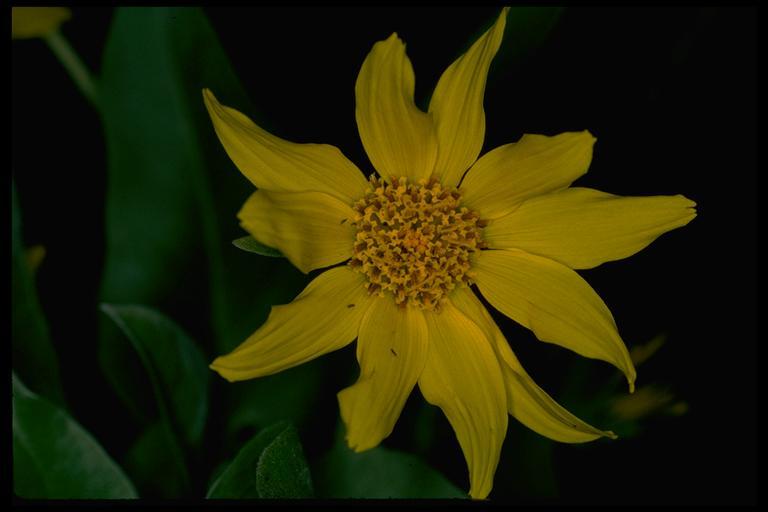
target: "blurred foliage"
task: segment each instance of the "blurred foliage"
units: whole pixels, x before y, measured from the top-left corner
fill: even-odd
[[[192,340],[173,322],[157,312],[141,306],[120,306],[104,304],[100,308],[113,321],[140,359],[144,369],[143,373],[134,373],[129,376],[130,380],[118,380],[117,367],[130,356],[115,351],[109,354],[111,364],[105,367],[107,375],[116,377],[112,383],[124,399],[130,403],[136,380],[143,380],[150,383],[153,389],[157,407],[161,415],[184,442],[192,446],[199,445],[202,435],[208,408],[208,387],[210,373],[202,356]]]
[[[249,113],[252,109],[212,30],[199,8],[117,8],[103,57],[102,97],[109,166],[106,205],[107,252],[102,293],[104,303],[135,303],[160,306],[179,290],[193,286],[188,277],[194,275],[197,282],[209,283],[214,343],[206,347],[211,354],[229,351],[246,337],[267,316],[269,304],[287,302],[306,279],[281,258],[256,261],[232,247],[228,242],[242,235],[235,215],[253,188],[234,167],[219,144],[202,100],[202,87],[209,87],[230,105]],[[184,318],[190,311],[181,309],[173,313]]]
[[[413,455],[380,446],[361,453],[356,453],[348,447],[344,438],[344,425],[339,421],[335,445],[318,464],[315,471],[315,479],[318,496],[328,498],[467,498],[466,493],[455,486],[441,474],[430,467],[421,459]]]
[[[518,6],[511,9],[508,15],[503,44],[494,60],[494,66],[498,69],[502,69],[510,60],[519,59],[528,55],[547,40],[550,33],[554,28],[564,11],[566,7],[544,6]]]
[[[238,250],[228,242],[241,234],[235,215],[253,189],[229,160],[216,137],[202,100],[201,89],[208,86],[234,107],[249,113],[249,102],[212,30],[200,9],[128,8],[117,9],[105,50],[102,83],[103,115],[109,150],[109,184],[106,207],[107,258],[102,293],[105,303],[139,303],[161,307],[179,318],[200,318],[199,305],[171,299],[186,296],[185,290],[199,282],[208,283],[213,340],[204,338],[201,347],[208,358],[232,350],[265,320],[271,305],[290,302],[307,279],[283,259],[265,258]],[[307,366],[295,369],[291,378],[277,376],[226,388],[228,416],[238,423],[227,430],[232,432],[243,426],[264,427],[279,419],[302,420],[297,414],[276,417],[268,413],[273,403],[285,404],[293,411],[307,404],[318,381],[317,372]]]
[[[140,488],[147,487],[152,493],[170,497],[186,490],[190,484],[187,452],[199,449],[208,412],[208,391],[210,376],[206,363],[192,340],[176,325],[161,314],[141,306],[121,306],[102,304],[101,309],[117,328],[118,332],[102,328],[103,340],[99,356],[104,373],[120,397],[139,420],[145,429],[128,453],[128,467]]]
[[[122,471],[92,436],[73,420],[66,412],[30,391],[14,374],[12,378],[13,388],[13,476],[15,493],[26,498],[97,498],[108,499],[137,497],[133,486]]]
[[[65,405],[60,379],[58,358],[49,336],[48,326],[39,303],[35,286],[24,250],[21,229],[21,216],[15,186],[12,182],[12,237],[11,256],[12,262],[11,285],[11,328],[13,363],[14,369],[30,388],[58,405]]]
[[[577,359],[572,365],[563,386],[562,398],[572,412],[586,421],[603,429],[612,430],[621,439],[629,439],[637,436],[643,431],[643,422],[658,415],[677,416],[684,414],[689,406],[683,401],[679,400],[675,393],[663,383],[656,382],[640,386],[631,394],[625,393],[625,384],[622,377],[618,372],[595,388],[588,378],[590,371],[590,360]],[[636,367],[652,364],[652,359],[665,344],[668,335],[660,333],[645,343],[633,345],[630,355]]]
[[[44,246],[40,245],[33,245],[35,246],[28,247],[25,252],[25,258],[32,277],[36,276],[37,270],[42,263],[45,257],[46,251]]]

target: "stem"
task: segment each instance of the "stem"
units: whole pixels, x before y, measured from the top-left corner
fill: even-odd
[[[98,107],[98,94],[96,84],[90,72],[69,43],[57,29],[45,36],[44,39],[66,70],[81,92],[94,107]]]

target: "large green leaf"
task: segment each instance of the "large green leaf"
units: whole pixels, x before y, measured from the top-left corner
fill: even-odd
[[[12,183],[12,226],[11,323],[13,366],[15,370],[31,389],[59,405],[65,405],[61,386],[57,354],[51,343],[47,324],[40,306],[31,274],[25,259],[21,231],[21,215],[14,183]]]
[[[496,483],[493,494],[504,497],[513,496],[519,498],[532,499],[553,498],[557,496],[558,490],[558,484],[554,468],[553,453],[555,442],[529,429],[511,417],[505,443],[495,478]],[[573,449],[573,445],[564,444],[565,449]]]
[[[229,351],[246,337],[261,318],[265,318],[276,292],[272,291],[283,283],[290,297],[306,280],[284,259],[256,258],[233,247],[230,241],[243,235],[235,215],[254,188],[229,160],[215,134],[202,99],[201,89],[209,87],[226,103],[252,116],[249,102],[202,11],[196,8],[126,8],[117,9],[104,54],[102,85],[103,115],[108,146],[109,174],[106,208],[107,257],[101,298],[106,302],[139,303],[156,306],[165,304],[196,306],[196,301],[172,300],[188,298],[190,288],[203,295],[206,287],[210,289],[217,352]],[[200,313],[187,308],[174,316],[185,318]]]
[[[272,375],[234,384],[228,384],[230,392],[229,408],[231,413],[227,420],[227,433],[235,435],[248,428],[263,428],[281,420],[288,420],[298,424],[304,422],[313,411],[315,405],[317,388],[323,381],[323,377],[327,372],[322,360],[316,360]]]
[[[253,110],[215,34],[199,8],[128,8],[116,10],[104,55],[102,85],[103,116],[108,146],[109,176],[106,203],[107,247],[102,297],[105,302],[140,303],[173,311],[173,316],[181,322],[199,318],[210,296],[214,342],[204,347],[209,354],[229,353],[265,320],[272,305],[290,302],[308,280],[285,259],[257,256],[235,248],[230,241],[243,236],[236,215],[253,188],[230,161],[216,136],[202,99],[201,90],[209,86],[223,102],[247,114],[268,129]],[[279,418],[297,419],[296,414],[264,415],[258,411],[270,411],[271,403],[288,404],[307,403],[318,385],[318,371],[297,367],[291,380],[269,378],[226,388],[235,409],[230,417],[250,422],[249,426],[264,427]]]
[[[12,377],[13,385],[13,465],[14,491],[20,496],[27,498],[78,498],[82,499],[97,498],[109,499],[137,497],[134,487],[120,468],[103,449],[95,439],[65,412],[27,389],[14,373]]]
[[[186,443],[194,446],[200,442],[208,410],[208,388],[210,371],[195,344],[176,324],[161,314],[143,306],[102,304],[101,309],[118,327],[142,361],[146,373],[145,377],[152,384],[160,413],[167,418]],[[117,387],[132,387],[135,382],[114,382]],[[122,389],[124,395],[128,395],[131,391]],[[139,375],[133,375],[133,379],[138,379]]]
[[[519,58],[531,52],[545,42],[561,16],[565,8],[554,6],[514,6],[509,10],[505,29],[504,42],[496,59],[496,66],[503,66],[506,58]]]
[[[358,454],[347,447],[342,435],[338,435],[334,446],[320,463],[315,474],[317,494],[327,498],[464,498],[468,495],[454,485],[440,473],[429,466],[419,457],[380,446]]]
[[[208,498],[304,498],[313,496],[311,477],[296,430],[292,425],[286,422],[281,422],[263,430],[251,439],[240,451],[235,458],[214,483],[208,493]]]
[[[187,468],[187,462],[179,442],[166,421],[158,420],[150,425],[142,432],[131,446],[121,461],[126,471],[132,478],[136,486],[141,490],[142,496],[150,498],[177,498],[185,496],[189,489],[191,481],[190,472]]]
[[[176,497],[190,484],[187,452],[199,446],[207,418],[210,371],[195,344],[176,324],[161,314],[143,306],[102,304],[101,309],[117,329],[102,329],[103,340],[100,356],[104,373],[118,394],[145,424],[145,430],[127,454],[126,467],[141,488],[159,496]]]

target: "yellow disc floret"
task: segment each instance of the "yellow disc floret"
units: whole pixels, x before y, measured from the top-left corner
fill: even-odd
[[[441,303],[447,299],[446,294],[462,283],[471,284],[471,256],[473,252],[485,247],[481,237],[481,229],[486,225],[477,213],[459,204],[460,194],[457,189],[445,189],[435,177],[409,184],[406,178],[392,178],[388,180],[370,177],[371,189],[364,198],[354,203],[355,216],[350,220],[357,230],[353,256],[348,265],[367,276],[366,287],[371,294],[384,295],[385,291],[392,294],[396,303],[402,306],[411,305],[430,310],[439,310]]]

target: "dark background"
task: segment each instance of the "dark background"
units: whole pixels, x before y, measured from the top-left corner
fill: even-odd
[[[757,8],[567,8],[543,44],[527,55],[501,54],[492,67],[485,98],[487,125],[484,152],[529,132],[551,135],[564,131],[588,129],[598,138],[591,170],[575,184],[623,195],[682,194],[698,203],[698,217],[686,227],[666,235],[634,257],[581,272],[609,306],[628,346],[643,343],[662,332],[669,337],[662,351],[639,370],[638,385],[662,381],[690,406],[684,417],[652,419],[637,438],[585,448],[557,445],[553,453],[561,503],[704,504],[756,502],[756,278],[756,134]],[[102,411],[88,406],[109,394],[96,371],[97,295],[104,254],[105,149],[99,120],[42,41],[12,43],[12,170],[23,214],[25,243],[46,245],[47,257],[38,277],[39,292],[61,360],[63,382],[79,418],[99,439],[117,439]],[[360,65],[373,43],[396,31],[405,42],[416,72],[416,100],[423,108],[441,72],[496,15],[498,8],[297,8],[205,9],[257,111],[272,133],[295,142],[322,142],[336,145],[366,173],[372,171],[357,136],[354,115],[354,84]],[[517,354],[536,381],[556,397],[575,355],[543,343],[496,315]],[[62,30],[92,69],[98,70],[112,10],[77,7]],[[463,488],[466,469],[457,444],[448,438],[446,453],[427,460]],[[502,463],[491,498],[529,500],[508,487]],[[201,329],[196,318],[173,318],[193,334]],[[321,429],[333,428],[338,410],[316,419]],[[385,443],[398,448],[398,431],[408,427],[407,416]],[[600,377],[611,375],[604,363],[590,362],[589,368]],[[503,457],[513,457],[521,450],[507,441]],[[350,365],[355,353],[348,350],[341,357]],[[443,421],[438,436],[450,430]]]

